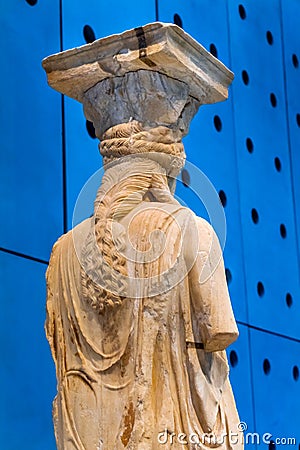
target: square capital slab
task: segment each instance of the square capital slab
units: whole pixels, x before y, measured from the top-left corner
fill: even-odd
[[[144,70],[157,72],[183,82],[189,86],[190,96],[195,98],[201,104],[209,104],[225,100],[228,96],[228,87],[232,81],[234,76],[231,71],[188,34],[176,25],[157,22],[97,40],[89,44],[50,56],[44,59],[42,64],[47,74],[49,85],[56,90],[82,103],[86,92],[102,80],[112,77],[122,76],[129,72]]]

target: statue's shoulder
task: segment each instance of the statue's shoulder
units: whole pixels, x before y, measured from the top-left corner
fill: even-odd
[[[91,225],[91,218],[85,220],[69,231],[58,238],[52,248],[48,267],[46,273],[46,277],[48,289],[51,290],[50,287],[55,282],[57,275],[61,269],[62,263],[66,265],[66,261],[70,262],[70,255],[74,254],[80,250],[83,242],[90,229]]]
[[[212,237],[214,234],[214,230],[211,224],[205,219],[201,217],[196,215],[192,210],[186,207],[183,208],[186,217],[188,221],[188,227],[190,228],[194,228],[195,226],[198,231],[198,233],[205,234],[206,234]]]
[[[188,217],[187,225],[185,228],[185,240],[195,246],[199,246],[200,251],[209,251],[213,244],[218,242],[218,238],[214,229],[210,223],[205,219],[196,215],[189,209],[190,213],[186,216]]]
[[[201,217],[195,215],[197,226],[199,231],[208,235],[212,238],[214,234],[214,230],[211,224],[205,219]]]
[[[87,235],[90,230],[91,224],[91,217],[83,221],[67,232],[59,237],[52,247],[50,261],[59,253],[66,250],[70,246],[77,246],[76,241],[79,244]]]

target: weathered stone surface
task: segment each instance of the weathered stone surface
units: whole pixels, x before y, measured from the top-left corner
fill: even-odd
[[[157,126],[165,126],[177,131],[178,141],[187,134],[190,122],[196,113],[200,104],[197,100],[190,95],[190,87],[185,82],[174,79],[160,73],[146,70],[140,70],[135,72],[128,72],[122,77],[108,78],[100,82],[85,93],[82,100],[85,115],[94,125],[96,133],[99,139],[107,129],[118,124],[126,123],[133,119],[141,123],[145,129]]]
[[[153,24],[144,27],[144,36],[137,29],[49,58],[44,62],[51,86],[83,102],[85,114],[93,122],[101,142],[100,151],[103,157],[105,171],[94,205],[94,215],[60,238],[53,249],[47,275],[47,310],[46,331],[56,368],[58,387],[53,413],[58,450],[188,450],[215,448],[222,450],[239,450],[243,447],[241,434],[238,429],[239,419],[228,377],[228,365],[225,350],[237,337],[238,333],[229,298],[221,249],[213,227],[173,199],[174,179],[184,164],[185,154],[181,139],[200,103],[225,99],[231,74],[178,27]],[[146,56],[135,47],[147,40]],[[233,442],[230,438],[230,432],[235,433]]]
[[[102,80],[110,77],[121,76],[128,72],[144,69],[162,73],[179,80],[185,81],[191,88],[190,94],[202,104],[215,103],[226,99],[228,86],[233,78],[233,74],[226,67],[179,27],[175,25],[156,22],[137,29],[127,31],[120,34],[97,40],[90,44],[51,56],[43,60],[43,66],[47,73],[49,86],[81,102],[85,92]]]

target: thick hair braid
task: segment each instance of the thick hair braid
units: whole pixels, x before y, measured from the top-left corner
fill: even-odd
[[[103,135],[99,147],[100,152],[103,157],[105,164],[121,156],[151,152],[162,153],[179,158],[185,159],[185,154],[183,145],[181,141],[181,135],[176,137],[176,133],[168,127],[160,126],[146,130],[144,130],[141,124],[134,120],[128,123],[116,125],[107,130]]]
[[[119,221],[124,217],[142,201],[145,195],[152,187],[155,192],[159,191],[165,197],[172,198],[167,186],[167,180],[165,175],[151,172],[133,174],[121,180],[105,192],[105,179],[100,188],[95,202],[94,217],[94,226],[88,236],[81,255],[83,264],[81,271],[82,293],[84,297],[100,314],[104,313],[106,307],[112,307],[121,304],[127,292],[127,266],[125,254],[126,244],[125,230]],[[166,194],[166,189],[170,194]]]

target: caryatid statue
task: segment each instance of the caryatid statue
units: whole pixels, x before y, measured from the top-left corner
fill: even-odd
[[[56,368],[58,389],[53,408],[53,416],[58,450],[114,450],[205,449],[209,447],[241,450],[243,443],[238,427],[239,420],[228,376],[229,371],[225,349],[239,336],[227,289],[221,249],[215,233],[210,224],[174,199],[175,180],[185,163],[185,153],[181,139],[188,131],[189,124],[200,105],[225,100],[234,74],[176,25],[154,23],[48,57],[43,62],[50,86],[62,93],[82,102],[86,118],[93,122],[105,171],[94,204],[94,214],[59,239],[53,249],[47,275],[47,311],[46,330]]]

